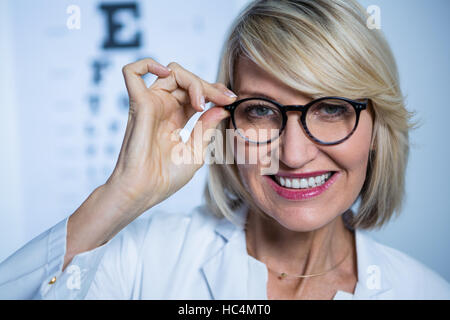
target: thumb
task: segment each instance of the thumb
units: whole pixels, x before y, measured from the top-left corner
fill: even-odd
[[[194,127],[187,144],[190,147],[195,164],[200,166],[203,164],[206,152],[213,136],[216,138],[223,138],[221,133],[219,134],[216,129],[220,122],[230,116],[230,113],[224,109],[220,107],[213,107],[202,114]]]

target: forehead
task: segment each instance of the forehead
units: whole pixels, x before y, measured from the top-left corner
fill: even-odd
[[[242,96],[253,96],[258,94],[256,93],[261,93],[281,102],[305,100],[307,98],[300,92],[290,87],[285,84],[280,80],[260,67],[255,63],[246,57],[240,57],[237,62],[235,67],[233,91]]]
[[[270,74],[264,70],[255,63],[246,57],[240,57],[237,61],[235,69],[234,79],[235,79],[234,87],[237,89],[242,89],[255,86],[256,85],[263,85],[267,86],[274,85],[283,85],[280,81]]]

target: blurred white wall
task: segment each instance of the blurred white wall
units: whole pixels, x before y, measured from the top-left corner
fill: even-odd
[[[450,27],[450,21],[447,16],[450,11],[450,2],[445,0],[426,1],[422,0],[360,0],[364,6],[377,5],[381,11],[381,26],[393,50],[398,65],[403,93],[407,96],[407,109],[417,111],[417,118],[424,123],[419,129],[412,131],[410,136],[411,146],[410,160],[407,173],[406,200],[404,208],[399,218],[394,220],[382,230],[373,234],[375,238],[412,256],[434,269],[450,281],[450,236],[448,231],[450,224],[450,188],[448,184],[450,173],[448,166],[449,153],[449,132],[447,95],[450,91],[449,75],[450,71],[450,42],[448,34]]]
[[[183,1],[179,0],[159,1],[125,0],[118,1],[64,0],[55,1],[35,0],[7,1],[0,1],[0,142],[2,153],[0,164],[0,261],[31,239],[73,212],[95,188],[107,179],[116,161],[125,129],[128,109],[121,71],[122,65],[143,57],[152,57],[164,64],[174,60],[210,82],[215,80],[219,54],[227,28],[248,0],[211,1],[201,0]],[[450,24],[446,16],[450,3],[445,0],[409,0],[360,0],[364,6],[377,5],[381,8],[382,27],[395,53],[400,71],[403,89],[408,98],[408,108],[417,111],[425,125],[411,134],[412,147],[407,179],[407,199],[401,216],[381,231],[372,233],[378,240],[403,251],[418,259],[450,280],[450,237],[447,229],[450,224],[449,199],[448,143],[446,94],[450,91],[448,76],[450,72],[450,45],[447,34]],[[159,206],[170,211],[189,210],[201,202],[206,171],[204,167],[187,186]],[[138,31],[141,35],[139,47],[102,49],[108,32],[106,11],[99,8],[100,4],[116,4],[134,3],[138,9],[125,9],[114,15],[114,21],[125,26],[115,34],[115,42],[130,43]],[[78,5],[81,15],[80,29],[67,29],[66,22],[70,15],[66,11],[70,5]],[[95,66],[101,66],[98,74]]]
[[[29,240],[72,213],[97,186],[105,182],[114,168],[125,130],[128,111],[128,102],[121,70],[123,65],[144,57],[151,57],[164,64],[175,61],[210,82],[215,82],[219,55],[227,29],[247,0],[215,1],[193,0],[187,1],[95,0],[68,0],[50,1],[20,0],[22,1],[0,1],[0,71],[1,109],[0,125],[2,154],[0,165],[1,182],[0,221],[0,261],[5,258]],[[184,210],[189,210],[201,202],[206,169],[204,167],[184,189],[159,206],[168,210],[180,210],[180,202]],[[74,14],[69,8],[74,5],[80,9],[80,28],[69,29],[67,23]],[[102,47],[110,37],[111,24],[124,26],[113,32],[114,48]],[[140,34],[139,45],[133,43],[138,32]],[[155,78],[147,76],[146,81],[150,84]],[[111,7],[129,5],[117,10]],[[113,22],[107,23],[110,15]],[[119,48],[126,43],[129,47]]]
[[[21,204],[23,200],[21,186],[19,143],[19,120],[17,110],[18,106],[15,99],[15,85],[16,75],[14,71],[15,59],[11,49],[13,42],[12,34],[11,7],[9,1],[2,1],[0,4],[0,45],[3,49],[0,52],[0,138],[1,155],[0,162],[0,261],[8,255],[19,245],[24,243],[27,239],[24,234],[24,227],[26,223]]]

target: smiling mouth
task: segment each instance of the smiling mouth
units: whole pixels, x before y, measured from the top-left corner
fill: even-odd
[[[306,178],[299,178],[283,176],[273,175],[269,177],[276,182],[279,186],[290,189],[308,189],[318,187],[324,185],[337,171],[329,171],[329,172],[319,175]]]

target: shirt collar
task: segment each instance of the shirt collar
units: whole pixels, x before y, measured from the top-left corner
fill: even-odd
[[[384,261],[383,250],[380,250],[380,244],[379,244],[371,238],[368,231],[355,229],[357,260],[357,269],[358,279],[354,294],[354,299],[387,299],[392,298],[393,293],[392,282],[386,269],[386,264]]]
[[[247,251],[244,226],[238,226],[223,217],[216,225],[215,232],[222,236],[225,242],[222,248],[212,257],[202,265],[202,269],[214,299],[267,299],[267,290],[266,286],[268,274],[265,264],[249,255]],[[393,292],[388,274],[383,268],[383,257],[377,243],[370,237],[367,231],[356,229],[355,235],[357,262],[357,272],[358,278],[354,294],[338,291],[334,299],[391,299]],[[245,220],[248,210],[247,206],[243,206],[234,212],[241,219]]]

